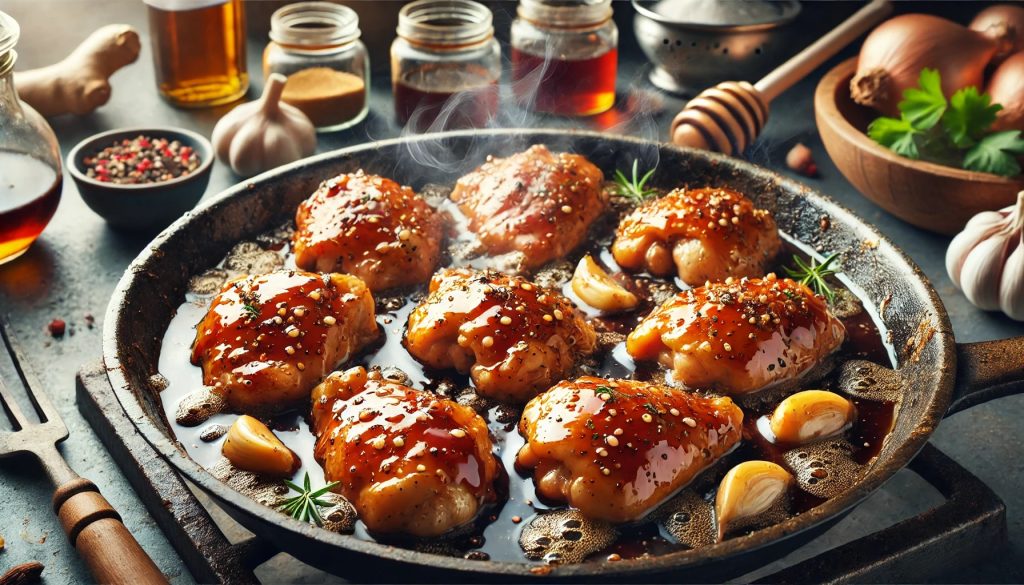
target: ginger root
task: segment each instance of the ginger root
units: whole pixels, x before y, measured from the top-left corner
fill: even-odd
[[[89,113],[108,102],[111,92],[109,78],[114,72],[136,60],[140,52],[139,34],[129,25],[116,24],[102,27],[90,35],[64,60],[46,67],[15,73],[15,84],[20,98],[44,116],[54,116],[67,113],[80,115]]]

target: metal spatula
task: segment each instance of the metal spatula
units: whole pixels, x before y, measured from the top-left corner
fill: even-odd
[[[0,379],[0,401],[14,431],[0,430],[0,459],[26,453],[34,455],[42,464],[56,488],[53,498],[53,507],[67,536],[86,562],[95,580],[100,583],[135,584],[165,584],[167,580],[124,525],[119,515],[101,494],[94,483],[81,477],[71,469],[55,445],[69,437],[69,433],[59,414],[43,391],[40,383],[29,370],[24,355],[10,337],[5,323],[0,322],[0,334],[5,349],[11,357],[18,379],[9,381]],[[18,391],[26,393],[38,417],[26,417],[13,395]]]

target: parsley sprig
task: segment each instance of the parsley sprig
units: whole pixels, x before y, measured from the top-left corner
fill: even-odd
[[[834,253],[826,257],[824,261],[819,264],[812,258],[809,264],[797,255],[792,256],[796,267],[783,267],[789,277],[805,285],[809,286],[817,293],[827,298],[830,302],[834,300],[835,293],[826,281],[827,277],[838,272],[830,267],[833,261],[838,257],[838,253]]]
[[[903,156],[971,170],[1005,176],[1016,176],[1022,171],[1016,157],[1024,154],[1024,141],[1019,130],[992,132],[991,127],[1003,106],[991,103],[991,97],[972,86],[960,89],[947,100],[941,88],[941,77],[937,70],[925,68],[921,71],[917,88],[906,89],[898,106],[901,113],[899,118],[882,117],[875,120],[868,126],[868,135],[876,142]]]
[[[647,187],[647,183],[653,175],[656,167],[649,170],[641,176],[639,175],[638,164],[638,160],[634,159],[632,167],[632,178],[627,178],[621,170],[616,169],[614,176],[615,188],[615,193],[620,196],[633,200],[637,204],[642,203],[646,200],[658,194],[656,189]]]
[[[260,313],[258,308],[255,304],[249,303],[243,303],[243,309],[250,318],[255,319],[259,317]]]
[[[298,494],[279,503],[279,509],[294,518],[303,522],[313,522],[319,526],[323,526],[323,519],[320,514],[319,508],[333,505],[329,502],[324,501],[319,498],[330,491],[339,482],[332,482],[314,491],[311,486],[310,478],[307,471],[304,477],[303,486],[301,487],[288,480],[283,481],[287,486]]]

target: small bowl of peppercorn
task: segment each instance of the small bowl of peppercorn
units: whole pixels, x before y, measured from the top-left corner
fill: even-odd
[[[151,231],[165,227],[194,207],[204,194],[209,182],[214,156],[211,144],[205,137],[186,129],[166,128],[130,128],[99,133],[80,142],[68,153],[66,165],[85,203],[113,227],[130,230]]]

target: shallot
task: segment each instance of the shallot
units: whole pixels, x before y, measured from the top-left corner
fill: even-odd
[[[922,68],[936,68],[941,74],[943,93],[951,95],[963,87],[983,85],[985,69],[997,51],[998,43],[985,35],[943,18],[922,14],[907,14],[890,19],[875,29],[866,39],[860,53],[857,70],[851,82],[851,97],[859,104],[871,107],[889,116],[899,117],[898,105],[905,89],[916,87]]]
[[[993,103],[999,104],[1003,107],[997,114],[997,118],[992,129],[997,131],[1008,130],[1024,130],[1024,52],[1018,52],[1003,62],[994,72],[989,81],[986,91],[991,97]]]
[[[970,29],[977,31],[991,38],[998,43],[998,49],[992,64],[997,64],[1013,54],[1024,49],[1024,7],[1007,4],[1001,4],[989,7],[978,13],[969,25]]]

